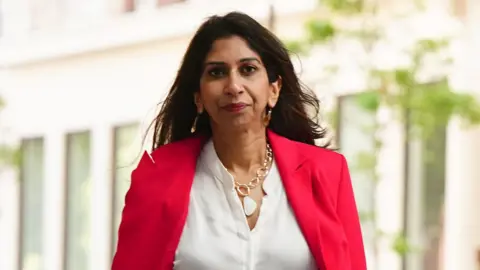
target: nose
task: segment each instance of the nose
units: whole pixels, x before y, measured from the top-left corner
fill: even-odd
[[[240,94],[244,92],[244,89],[241,82],[241,76],[240,76],[235,72],[231,72],[227,79],[227,81],[224,91],[226,95],[230,95],[235,96]]]

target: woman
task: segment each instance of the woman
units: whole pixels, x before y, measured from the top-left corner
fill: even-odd
[[[313,93],[302,90],[287,51],[275,36],[247,15],[234,12],[222,17],[213,16],[201,26],[191,41],[172,87],[156,119],[152,153],[143,155],[137,169],[133,172],[119,231],[119,240],[112,270],[228,270],[233,269],[280,270],[324,269],[331,270],[364,270],[366,266],[358,216],[346,161],[342,155],[315,146],[315,140],[324,138],[324,132],[314,119],[308,117],[307,112],[319,113],[318,101]]]

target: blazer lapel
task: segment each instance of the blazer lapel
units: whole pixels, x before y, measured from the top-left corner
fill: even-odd
[[[165,146],[166,148],[161,151],[151,153],[152,157],[157,166],[155,174],[157,178],[160,192],[151,196],[159,196],[159,205],[158,212],[151,214],[162,218],[161,226],[157,230],[160,235],[161,242],[156,244],[162,244],[158,250],[157,248],[159,261],[156,269],[160,270],[168,269],[172,269],[176,251],[186,220],[188,212],[188,206],[190,199],[190,192],[194,178],[197,160],[206,139],[202,137],[195,137],[181,142]]]
[[[278,135],[271,131],[268,131],[268,137],[274,153],[274,158],[284,185],[287,197],[295,215],[298,223],[310,249],[319,269],[326,269],[321,247],[321,238],[319,217],[314,213],[319,211],[315,203],[315,199],[313,196],[311,176],[307,170],[302,170],[302,164],[308,159],[298,151],[296,145],[285,138]]]

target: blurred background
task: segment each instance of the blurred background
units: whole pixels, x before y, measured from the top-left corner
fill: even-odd
[[[0,270],[109,270],[117,239],[117,231],[131,172],[143,150],[150,149],[149,140],[141,141],[175,75],[186,47],[195,30],[207,16],[237,10],[251,15],[280,37],[292,52],[292,57],[302,81],[316,92],[322,103],[321,121],[328,127],[335,145],[348,159],[362,223],[369,269],[386,270],[480,270],[480,156],[480,59],[480,2],[472,0],[429,0],[424,2],[403,0],[189,0],[0,0],[0,168]]]

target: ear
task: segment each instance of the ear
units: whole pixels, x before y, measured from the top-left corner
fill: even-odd
[[[197,113],[199,113],[199,114],[203,112],[204,108],[203,107],[203,102],[201,100],[199,92],[195,92],[194,95],[194,101],[196,105],[197,109]]]
[[[268,101],[268,106],[271,108],[273,108],[276,104],[278,100],[282,86],[282,77],[278,76],[278,78],[275,82],[271,83],[270,90],[270,95]]]

